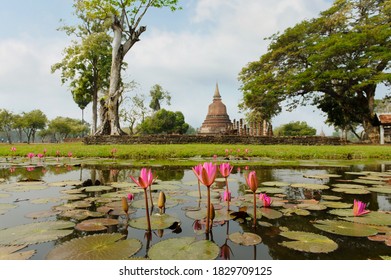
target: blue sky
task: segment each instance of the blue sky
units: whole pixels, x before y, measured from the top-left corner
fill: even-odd
[[[200,126],[205,118],[217,82],[224,103],[232,120],[243,117],[237,106],[242,97],[237,78],[240,71],[246,64],[259,58],[266,50],[268,43],[264,38],[306,19],[318,16],[320,11],[327,9],[332,4],[330,0],[182,0],[183,10],[175,12],[161,9],[151,10],[142,23],[147,26],[147,30],[141,37],[141,41],[134,46],[126,57],[129,67],[124,75],[124,79],[137,81],[138,87],[128,95],[137,93],[147,95],[154,84],[159,84],[172,95],[171,106],[164,106],[170,110],[183,112],[187,123],[196,128]],[[40,108],[51,120],[57,116],[67,116],[80,119],[81,114],[66,85],[61,85],[59,73],[51,74],[50,66],[62,59],[62,50],[69,45],[70,39],[63,33],[56,30],[60,25],[60,18],[69,24],[75,22],[72,6],[73,0],[21,0],[19,1],[3,1],[0,13],[0,108],[5,108],[16,113]],[[284,112],[273,120],[274,127],[294,120],[306,121],[320,132],[322,128],[329,136],[333,130],[324,124],[324,119],[319,112],[310,107],[302,107],[290,113]],[[86,108],[86,120],[91,122],[91,105]]]

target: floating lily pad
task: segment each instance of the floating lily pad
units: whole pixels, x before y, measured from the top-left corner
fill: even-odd
[[[289,208],[287,209],[282,209],[281,212],[286,216],[292,216],[290,215],[295,214],[301,216],[307,216],[311,214],[310,211],[304,209],[296,208]]]
[[[354,184],[355,183],[367,185],[375,185],[382,184],[384,183],[385,185],[385,182],[374,180],[357,179],[353,180]]]
[[[113,189],[113,187],[109,186],[91,186],[89,187],[85,187],[84,190],[86,192],[97,192],[108,191]]]
[[[262,242],[262,238],[258,235],[253,233],[247,232],[242,233],[238,232],[236,232],[231,234],[230,234],[228,238],[233,242],[237,244],[245,246],[249,246],[256,245]]]
[[[383,212],[372,211],[364,215],[356,217],[350,217],[344,218],[344,220],[351,221],[357,223],[363,224],[378,225],[387,226],[391,226],[391,214],[390,214]]]
[[[358,184],[348,184],[341,183],[337,184],[333,184],[332,186],[337,188],[352,189],[362,189],[366,188],[366,186]]]
[[[350,194],[355,194],[359,195],[368,194],[371,192],[367,189],[360,189],[344,188],[333,188],[332,191],[341,193]]]
[[[306,178],[316,179],[325,180],[323,179],[336,178],[341,177],[341,175],[335,174],[306,174],[302,176]]]
[[[54,182],[49,183],[47,184],[52,187],[56,187],[73,186],[82,186],[83,182],[79,180],[64,180],[66,181]]]
[[[217,258],[221,249],[213,242],[208,240],[201,240],[197,241],[194,237],[182,237],[180,238],[173,238],[158,242],[149,249],[148,254],[149,258],[153,260],[212,260]]]
[[[262,182],[261,185],[269,187],[286,187],[290,185],[290,183],[278,181],[269,181],[265,182]]]
[[[378,234],[378,232],[376,229],[368,225],[363,224],[355,223],[339,220],[317,220],[313,225],[317,228],[325,231],[330,233],[347,236],[360,237],[365,237]]]
[[[326,200],[330,200],[334,201],[341,200],[342,198],[342,197],[331,195],[322,195],[322,199]]]
[[[297,183],[289,185],[294,188],[301,188],[313,190],[324,190],[329,189],[329,186],[320,184],[302,183]]]
[[[328,212],[328,213],[342,217],[350,217],[354,216],[353,209],[334,209],[329,211]]]
[[[0,198],[7,198],[11,196],[11,194],[5,193],[0,193]]]
[[[319,203],[317,204],[299,203],[301,204],[297,204],[297,207],[303,209],[314,211],[319,211],[327,209],[327,206]]]
[[[155,214],[157,215],[152,215],[150,218],[151,228],[152,230],[163,229],[169,228],[171,226],[175,223],[180,223],[180,221],[178,218],[165,214],[159,215],[161,214]],[[147,217],[143,216],[135,219],[131,219],[129,222],[129,225],[134,228],[146,230],[148,229]]]
[[[105,218],[97,218],[95,219],[90,219],[83,221],[75,226],[75,229],[82,231],[99,231],[106,230],[108,226],[118,225],[119,221],[115,219]]]
[[[30,258],[35,254],[35,250],[24,251],[18,252],[20,250],[26,247],[28,245],[21,245],[19,246],[8,246],[0,247],[0,260],[26,260]]]
[[[9,210],[17,207],[18,206],[14,204],[4,203],[0,203],[0,215],[2,215],[9,211]]]
[[[60,213],[60,211],[46,210],[42,211],[32,212],[25,215],[26,218],[30,218],[34,219],[43,218],[54,216]]]
[[[34,244],[38,243],[51,241],[68,235],[73,232],[74,223],[66,221],[48,221],[46,222],[34,223],[21,225],[13,227],[0,230],[0,237],[1,235],[0,244],[3,245],[9,245]]]
[[[262,217],[266,217],[268,219],[277,219],[282,217],[283,215],[282,213],[276,210],[270,208],[264,207],[260,207],[262,208],[257,208],[256,212],[257,218],[258,219]],[[248,215],[251,217],[253,217],[254,211],[253,213],[254,209],[253,207],[248,207],[247,210]]]
[[[284,190],[280,188],[270,187],[262,187],[258,189],[260,193],[261,192],[272,194],[284,193],[285,192]]]
[[[48,188],[48,185],[45,184],[41,182],[26,182],[22,183],[17,183],[17,184],[10,187],[5,188],[4,191],[11,192],[25,192],[32,191],[43,190]]]
[[[137,239],[131,239],[121,240],[125,237],[117,232],[113,234],[97,234],[71,240],[60,245],[51,250],[46,257],[46,259],[53,260],[116,260],[128,258],[137,253],[142,248],[142,243]]]
[[[278,244],[291,249],[303,252],[316,253],[328,253],[334,251],[338,248],[338,244],[332,240],[324,236],[317,234],[308,232],[298,231],[287,231],[279,233],[280,235],[290,239],[295,240],[296,241],[284,241]]]
[[[94,212],[89,210],[83,209],[71,209],[73,210],[68,210],[61,212],[60,211],[60,216],[75,219],[80,221],[81,220],[87,219],[89,217],[101,217],[106,213]]]
[[[382,193],[387,194],[391,194],[391,187],[387,186],[381,187],[383,186],[376,186],[374,187],[368,188],[369,191],[372,192]]]
[[[57,197],[50,197],[46,198],[42,198],[30,200],[30,203],[35,204],[40,204],[55,203],[61,201],[61,199]]]
[[[180,186],[166,183],[164,184],[160,184],[154,185],[152,186],[152,190],[159,191],[170,191],[177,190],[181,188]]]
[[[142,200],[136,200],[131,202],[132,207],[136,208],[145,209],[145,199],[140,199]],[[178,205],[178,201],[174,199],[167,199],[165,203],[165,207],[167,208],[171,208],[176,206]],[[158,204],[158,197],[153,197],[154,206]],[[148,200],[148,201],[150,205],[150,200]],[[148,199],[150,199],[149,197]]]
[[[69,195],[64,195],[60,196],[60,199],[65,200],[79,200],[84,198],[87,197],[85,194],[67,194]]]
[[[187,195],[193,197],[197,197],[197,198],[199,197],[199,193],[198,190],[196,191],[192,191],[187,193]],[[211,198],[219,198],[220,196],[220,194],[218,192],[212,191],[210,193]],[[202,198],[206,198],[207,196],[207,191],[205,190],[201,190],[201,196]]]
[[[333,201],[323,201],[319,203],[322,205],[324,205],[328,207],[329,208],[351,208],[352,206],[352,204],[350,203],[339,202]]]

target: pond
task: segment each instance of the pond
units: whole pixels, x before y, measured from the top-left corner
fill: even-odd
[[[391,257],[391,169],[388,163],[367,165],[351,165],[347,162],[318,164],[313,162],[305,162],[297,166],[257,166],[233,161],[229,162],[234,167],[227,181],[232,197],[229,205],[221,199],[225,188],[225,181],[219,173],[215,183],[211,187],[211,199],[216,214],[210,234],[205,234],[206,198],[206,187],[201,185],[201,200],[198,191],[198,182],[191,167],[173,166],[148,166],[157,178],[151,189],[153,206],[150,210],[153,231],[148,235],[145,227],[146,215],[144,191],[131,180],[130,175],[138,178],[141,168],[122,163],[81,160],[58,161],[49,158],[41,162],[27,162],[23,160],[0,160],[0,259],[12,259],[17,255],[27,259],[52,259],[127,258],[169,259],[173,258],[259,260],[283,260],[344,259],[351,260],[386,259]],[[253,226],[253,195],[246,183],[245,176],[251,171],[255,171],[259,182],[257,193],[267,194],[272,200],[271,207],[262,207],[262,201],[257,198],[256,227]],[[353,200],[363,201],[370,212],[358,217],[353,216]],[[165,214],[161,214],[156,204],[161,190],[166,196]],[[128,202],[129,207],[127,220],[121,202],[130,192],[135,198]],[[225,160],[214,159],[218,165]]]

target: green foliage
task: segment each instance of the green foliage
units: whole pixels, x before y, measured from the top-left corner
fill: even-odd
[[[68,137],[80,137],[87,133],[88,133],[89,129],[88,125],[79,120],[66,117],[56,117],[55,119],[51,120],[48,126],[48,129],[40,135],[43,136],[52,135],[55,140],[59,142]]]
[[[7,110],[5,109],[0,109],[0,132],[4,132],[7,138],[7,140],[10,144],[12,143],[11,136],[11,131],[13,130],[14,120],[15,118],[13,114]]]
[[[316,135],[316,129],[312,127],[309,126],[306,122],[300,121],[295,121],[297,122],[292,122],[288,123],[276,128],[274,131],[274,135],[279,136],[312,136]]]
[[[47,117],[46,116],[41,110],[37,109],[26,113],[26,112],[22,113],[21,120],[22,129],[25,133],[27,137],[27,142],[30,143],[31,141],[34,142],[36,133],[39,129],[43,129],[45,128],[48,121]]]
[[[164,100],[166,100],[167,104],[170,105],[171,97],[169,92],[168,91],[164,91],[162,87],[160,85],[156,84],[151,88],[150,92],[151,100],[149,107],[155,112],[160,110],[161,109],[161,105],[160,103]]]
[[[335,2],[331,8],[321,13],[318,18],[304,21],[286,30],[281,34],[276,34],[270,37],[271,42],[267,52],[257,61],[252,62],[242,69],[239,78],[242,84],[243,97],[242,108],[262,113],[266,117],[271,117],[279,113],[281,109],[281,102],[286,100],[290,101],[290,109],[306,104],[313,104],[327,114],[327,122],[341,128],[350,129],[358,124],[362,125],[368,134],[373,133],[374,101],[376,88],[379,83],[383,83],[390,87],[391,77],[390,68],[391,28],[389,24],[391,15],[391,5],[389,1],[368,0],[364,1],[354,0],[340,0]]]
[[[140,133],[145,134],[159,134],[163,133],[168,134],[184,134],[188,130],[189,126],[185,121],[183,113],[178,111],[176,112],[168,111],[164,109],[161,109],[151,116],[146,118],[143,123],[141,123],[138,129]]]

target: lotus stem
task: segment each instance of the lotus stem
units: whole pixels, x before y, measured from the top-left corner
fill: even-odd
[[[145,200],[146,212],[148,227],[148,232],[151,232],[151,226],[149,212],[148,199],[147,195],[147,191],[148,190],[144,189]]]
[[[253,217],[254,215],[253,222],[253,227],[256,227],[256,192],[253,192],[253,206],[254,210]]]
[[[199,199],[201,199],[201,195],[200,182],[201,181],[197,180],[198,182],[198,189],[199,195]]]
[[[207,211],[206,228],[206,233],[209,233],[210,231],[210,203],[210,187],[207,187]]]
[[[226,177],[225,176],[226,190],[229,196],[228,178]],[[227,212],[229,211],[230,205],[230,196],[229,199],[227,201]]]

